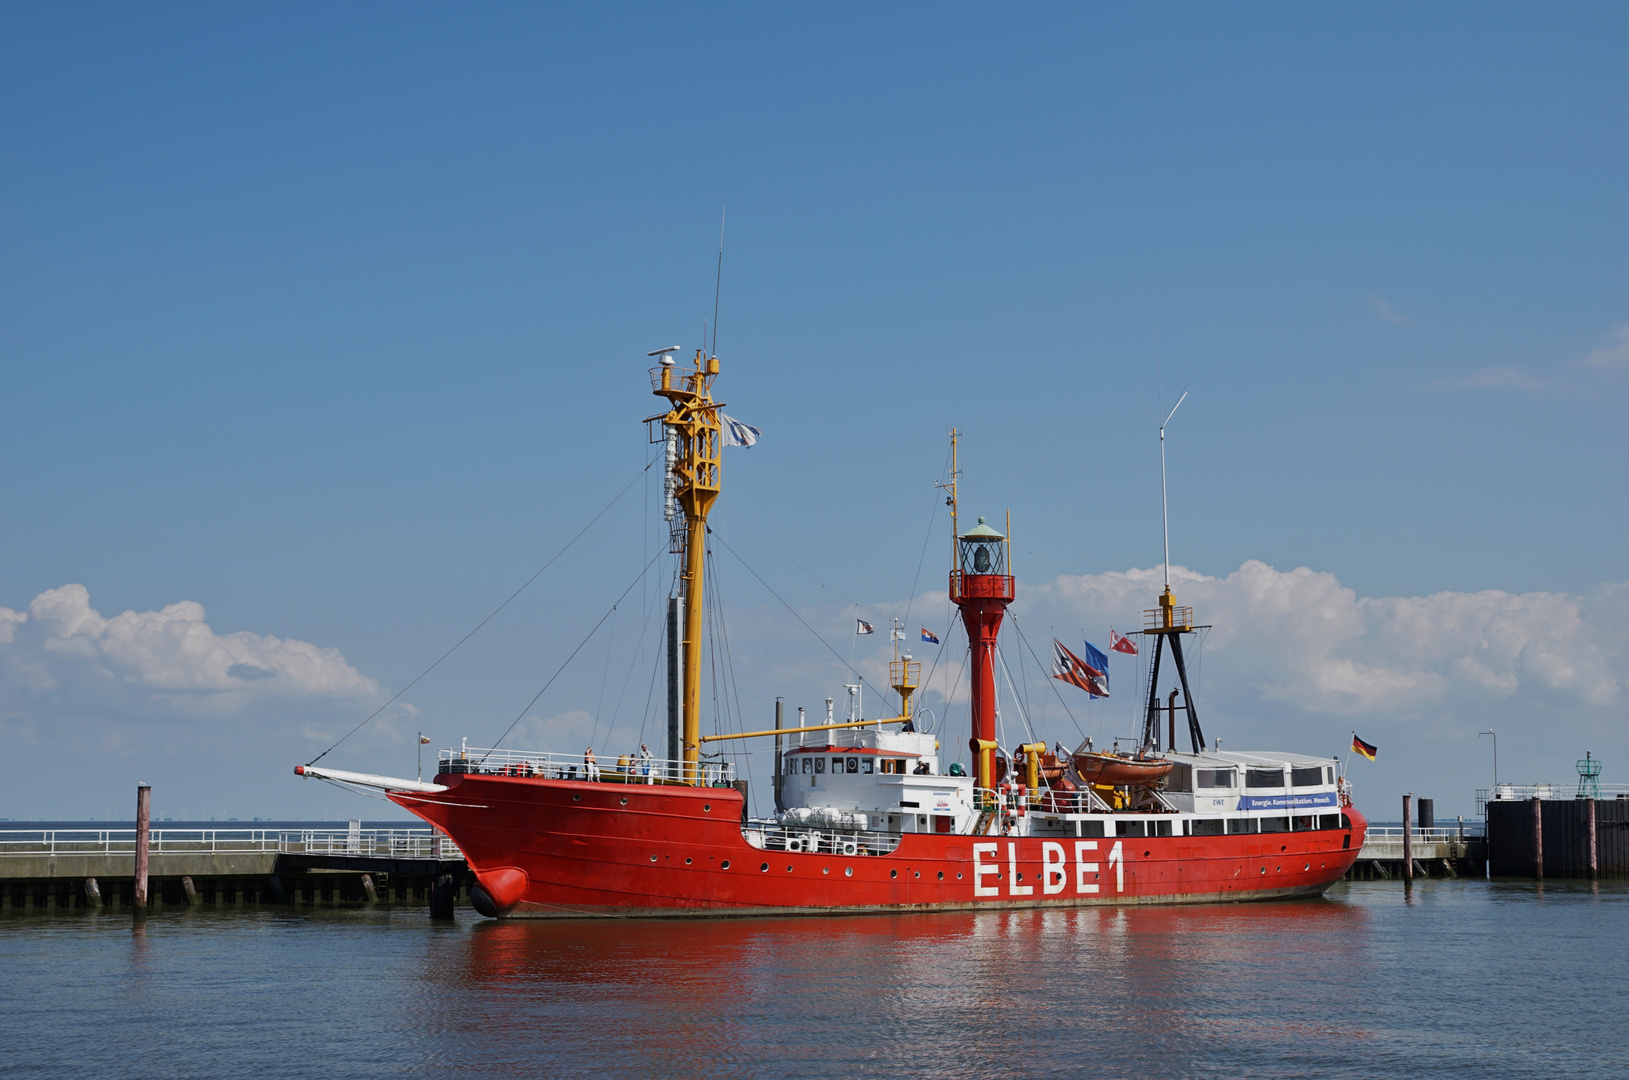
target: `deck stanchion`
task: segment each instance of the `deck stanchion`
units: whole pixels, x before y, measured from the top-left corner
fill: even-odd
[[[1532,800],[1535,854],[1534,871],[1535,879],[1542,881],[1544,874],[1542,815],[1542,802],[1536,795]]]
[[[149,838],[151,815],[150,800],[151,790],[148,784],[138,784],[137,801],[133,905],[138,912],[144,912],[147,906],[149,867]]]
[[[1412,793],[1402,796],[1403,810],[1403,868],[1405,884],[1411,884],[1414,872],[1411,816],[1412,804]]]

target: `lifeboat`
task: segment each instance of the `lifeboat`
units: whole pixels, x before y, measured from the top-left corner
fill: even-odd
[[[1175,763],[1161,758],[1148,758],[1084,750],[1077,750],[1073,755],[1074,766],[1081,777],[1086,783],[1117,787],[1155,787],[1172,769]]]

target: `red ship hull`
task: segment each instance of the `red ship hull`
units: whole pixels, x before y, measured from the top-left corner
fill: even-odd
[[[738,915],[1245,901],[1318,895],[1347,872],[1362,846],[1367,821],[1356,810],[1346,810],[1348,829],[1208,836],[1077,838],[1073,835],[1009,837],[907,833],[888,855],[847,856],[763,849],[748,843],[742,832],[743,796],[733,789],[588,782],[446,773],[436,779],[449,790],[428,796],[392,791],[389,798],[446,832],[461,849],[496,915],[511,917]]]

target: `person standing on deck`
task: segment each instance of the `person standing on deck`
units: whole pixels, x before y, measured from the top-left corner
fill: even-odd
[[[646,777],[645,781],[648,786],[654,784],[654,778],[653,757],[646,744],[641,744],[639,757],[641,773]]]
[[[591,782],[597,782],[600,778],[600,771],[597,763],[597,759],[591,747],[585,749],[584,758],[586,778]]]

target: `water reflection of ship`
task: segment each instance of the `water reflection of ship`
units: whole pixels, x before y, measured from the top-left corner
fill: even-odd
[[[588,755],[472,748],[443,749],[431,784],[302,765],[303,775],[384,789],[388,797],[453,837],[479,881],[471,896],[481,913],[503,917],[799,913],[1202,902],[1316,896],[1345,873],[1361,848],[1365,826],[1336,774],[1335,759],[1291,754],[1223,754],[1207,747],[1190,695],[1182,636],[1195,632],[1191,608],[1179,606],[1168,581],[1141,634],[1153,646],[1146,717],[1136,752],[1103,754],[1087,745],[1072,755],[1037,738],[1004,751],[998,743],[996,682],[1001,624],[1015,593],[1008,525],[959,527],[959,458],[954,431],[947,491],[951,517],[949,591],[968,641],[969,769],[915,723],[922,664],[896,645],[888,683],[898,697],[897,715],[865,718],[853,690],[849,717],[758,732],[701,732],[705,618],[723,617],[707,605],[708,514],[719,494],[726,422],[711,394],[720,361],[700,351],[687,369],[661,349],[650,383],[667,408],[648,420],[662,456],[677,591],[668,604],[670,754],[599,761]],[[744,783],[718,748],[732,739],[775,737],[775,816],[749,816]],[[1161,746],[1157,681],[1168,650],[1181,683],[1192,751],[1176,751],[1174,697],[1169,738]]]

